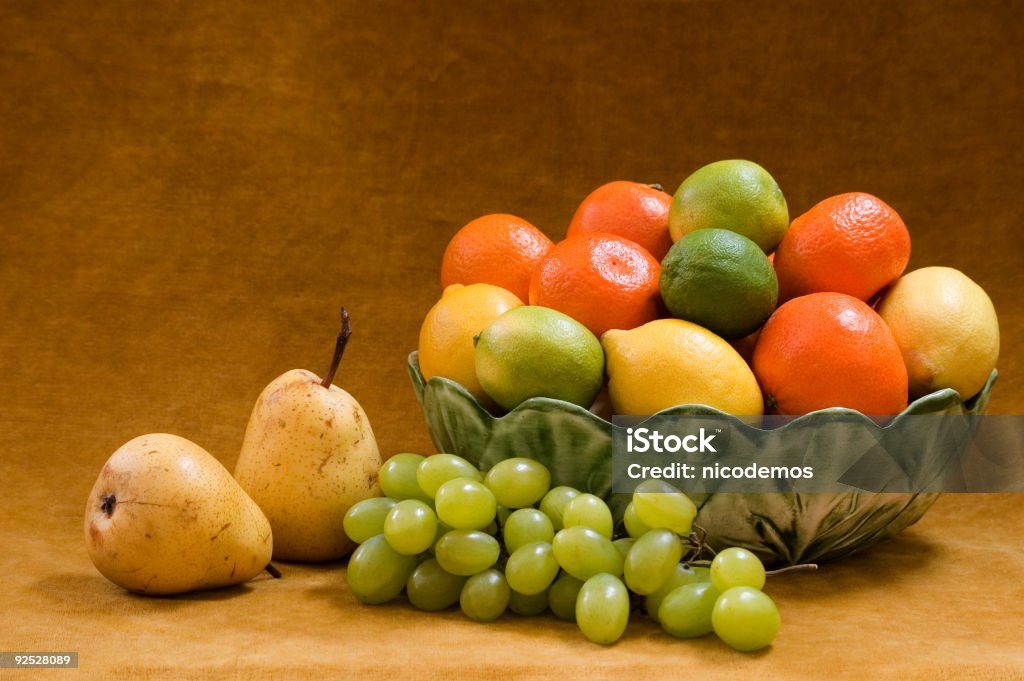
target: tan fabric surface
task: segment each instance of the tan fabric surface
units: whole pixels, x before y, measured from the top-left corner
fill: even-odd
[[[992,412],[1024,414],[1022,215],[1022,15],[1014,2],[842,2],[516,2],[498,6],[467,2],[211,3],[0,2],[0,456],[7,504],[0,518],[0,565],[4,578],[0,650],[78,650],[80,671],[0,672],[0,678],[395,678],[791,678],[1024,679],[1024,496],[946,496],[917,526],[874,550],[812,574],[778,578],[769,585],[785,620],[775,646],[759,656],[735,654],[713,639],[680,643],[641,621],[610,649],[589,644],[568,623],[510,616],[491,626],[475,625],[454,612],[427,616],[402,605],[359,608],[345,588],[344,566],[282,566],[285,579],[170,600],[130,596],[104,580],[88,561],[80,531],[85,497],[104,460],[119,444],[143,432],[168,431],[190,437],[233,466],[251,405],[264,385],[286,369],[327,367],[339,302],[350,307],[355,331],[339,379],[366,407],[384,454],[431,449],[403,364],[424,314],[439,293],[438,268],[445,241],[461,224],[485,212],[517,212],[557,238],[583,195],[612,178],[660,181],[671,189],[701,163],[735,156],[758,160],[776,175],[796,216],[822,197],[850,189],[875,192],[901,211],[913,237],[912,267],[941,263],[962,269],[989,291],[1000,315],[1004,344]]]

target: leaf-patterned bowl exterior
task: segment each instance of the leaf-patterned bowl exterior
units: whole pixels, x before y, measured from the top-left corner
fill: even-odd
[[[612,492],[612,423],[577,405],[549,398],[531,398],[504,415],[494,416],[460,384],[441,377],[423,379],[415,350],[408,357],[408,371],[436,450],[458,454],[485,470],[504,459],[523,456],[541,461],[552,471],[552,485],[569,485],[605,498],[619,517],[629,498]],[[707,532],[712,547],[739,546],[752,550],[769,563],[821,562],[841,558],[896,534],[919,520],[938,497],[937,493],[906,494],[861,492],[832,493],[731,493],[692,495],[699,508],[697,521]],[[911,403],[900,415],[938,414],[947,415],[984,413],[998,372],[994,370],[980,393],[964,403],[954,390],[938,390]],[[722,414],[704,405],[681,405],[661,411],[659,415]],[[804,428],[799,417],[781,428]],[[879,428],[865,416],[864,428]],[[830,409],[823,412],[854,413],[847,409]]]

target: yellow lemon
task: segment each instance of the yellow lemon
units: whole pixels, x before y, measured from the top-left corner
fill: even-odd
[[[885,295],[878,307],[879,313],[892,330],[902,353],[908,372],[911,399],[944,388],[953,388],[966,400],[981,390],[996,364],[1000,345],[998,321],[992,302],[982,288],[960,271],[947,267],[925,267],[903,276]]]
[[[489,401],[477,378],[475,367],[474,336],[507,310],[524,305],[522,301],[514,294],[502,288],[488,284],[479,283],[466,286],[459,284],[450,285],[444,291],[441,298],[431,309],[426,316],[421,327],[418,348],[420,369],[425,379],[437,376],[448,378],[464,386],[469,392],[482,401]]]
[[[615,414],[647,415],[680,404],[703,404],[731,414],[743,416],[760,416],[763,412],[762,394],[754,376],[746,362],[726,341],[704,328],[687,321],[675,319],[660,319],[631,330],[610,330],[603,335],[602,342],[605,351],[609,393]]]

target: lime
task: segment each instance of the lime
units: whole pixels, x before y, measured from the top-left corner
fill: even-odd
[[[632,330],[610,330],[601,337],[606,354],[610,397],[616,414],[648,415],[673,406],[684,404],[702,404],[739,416],[760,416],[763,412],[762,394],[750,367],[727,342],[704,328],[690,322],[677,319],[659,319]]]
[[[510,410],[530,397],[546,397],[564,400],[585,407],[592,403],[603,385],[604,355],[599,341],[586,327],[565,314],[539,306],[523,306],[508,310],[483,329],[478,338],[475,353],[476,374],[483,389],[499,405]]]
[[[773,266],[764,253],[753,241],[735,232],[723,229],[701,229],[688,234],[674,244],[661,265],[660,291],[665,304],[673,316],[691,321],[727,339],[742,338],[760,327],[775,309],[778,297],[778,283]]]
[[[789,227],[789,215],[785,197],[773,177],[758,164],[744,160],[723,160],[704,166],[689,176],[676,190],[669,213],[669,228],[673,241],[677,241],[691,232],[706,228],[728,229],[750,238],[766,253],[772,252],[782,239]]]
[[[1000,340],[998,320],[991,300],[982,288],[963,273],[953,268],[932,266],[916,270],[900,278],[883,297],[878,307],[878,312],[891,329],[901,350],[908,371],[911,399],[939,389],[953,388],[965,401],[981,390],[995,366],[999,354]]]

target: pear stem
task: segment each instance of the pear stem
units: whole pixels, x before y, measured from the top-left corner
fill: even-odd
[[[281,572],[272,564],[268,563],[265,568],[265,571],[271,575],[275,579],[280,579],[282,576]]]
[[[342,305],[340,312],[342,327],[337,337],[336,344],[331,364],[321,383],[322,387],[326,388],[330,388],[338,368],[348,340],[352,333],[349,321],[349,315],[346,308]]]

